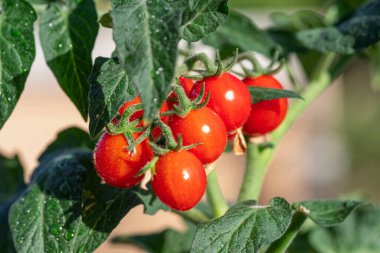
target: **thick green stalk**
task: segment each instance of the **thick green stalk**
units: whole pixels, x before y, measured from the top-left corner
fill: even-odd
[[[271,245],[266,252],[269,253],[285,253],[288,248],[298,234],[299,231],[301,227],[307,218],[305,211],[301,209],[297,211],[293,214],[292,221],[290,225],[284,235],[279,239],[272,244]]]
[[[333,68],[329,69],[334,59],[335,55],[333,54],[327,54],[317,68],[316,78],[309,84],[307,88],[302,94],[304,100],[299,100],[295,101],[290,108],[284,121],[271,135],[271,139],[272,147],[268,147],[260,148],[260,145],[249,143],[247,149],[247,159],[245,175],[239,194],[238,201],[251,200],[251,199],[258,200],[260,193],[267,169],[272,158],[276,147],[292,125],[305,110],[331,83],[335,77],[339,75],[344,67],[349,61],[352,58],[340,58]]]
[[[256,144],[248,143],[247,150],[247,159],[245,175],[238,199],[240,201],[252,199],[258,200],[267,169],[272,158],[276,147],[279,142],[298,118],[303,111],[327,88],[331,81],[330,77],[327,73],[320,75],[319,79],[311,83],[306,91],[302,95],[305,100],[299,100],[294,102],[288,113],[286,118],[279,128],[271,134],[271,141],[273,145],[272,147],[268,147],[260,148],[260,146]]]
[[[208,174],[207,179],[207,198],[215,218],[218,218],[222,216],[227,211],[228,207],[220,188],[215,170],[214,170]]]
[[[175,211],[174,212],[181,216],[185,219],[196,224],[204,222],[209,220],[209,217],[200,210],[196,208],[194,208],[190,210],[185,212]]]
[[[242,201],[250,199],[258,200],[259,195],[264,179],[265,175],[265,171],[270,160],[272,158],[273,148],[271,147],[261,150],[259,145],[249,142],[247,143],[246,166],[246,172],[244,178],[244,182],[239,195],[239,201]]]

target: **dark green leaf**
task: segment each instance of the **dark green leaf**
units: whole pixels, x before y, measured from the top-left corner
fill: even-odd
[[[27,2],[29,2],[31,4],[46,4],[57,1],[59,0],[27,0]]]
[[[216,30],[220,24],[224,23],[227,19],[229,11],[227,4],[228,0],[194,0],[189,2],[190,8],[185,11],[184,19],[184,23],[181,28],[181,38],[182,38],[188,41],[197,41]]]
[[[364,202],[354,201],[330,200],[312,200],[308,201],[304,201],[298,202],[293,204],[293,208],[296,209],[302,206],[306,208],[309,212],[307,214],[308,218],[309,218],[317,224],[323,226],[333,226],[338,224],[344,221],[349,214],[357,207],[364,204],[362,203]]]
[[[287,253],[317,253],[310,244],[308,239],[309,235],[309,233],[301,231],[296,237],[291,244],[287,250]]]
[[[286,31],[273,29],[268,29],[270,30],[266,30],[271,37],[279,46],[284,54],[288,54],[294,52],[302,52],[306,51],[306,47],[297,39],[295,33]]]
[[[52,157],[53,157],[59,153],[68,151],[72,149],[81,149],[85,148],[92,149],[94,148],[95,144],[90,138],[88,133],[81,129],[76,127],[70,127],[58,133],[56,138],[53,142],[49,144],[45,151],[41,154],[38,160],[41,162]]]
[[[303,99],[300,95],[291,90],[275,89],[266,88],[250,86],[248,88],[250,92],[252,101],[253,104],[258,103],[265,100],[271,100],[281,98],[292,98]]]
[[[57,79],[61,87],[80,112],[83,118],[87,121],[88,107],[88,98],[89,86],[87,79],[91,72],[92,64],[91,54],[93,49],[98,30],[97,14],[93,0],[69,0],[65,2],[59,1],[49,4],[48,9],[42,14],[40,24],[40,38],[42,47],[47,63]]]
[[[1,223],[0,230],[0,252],[5,253],[16,253],[15,249],[13,244],[12,237],[9,227],[8,218],[9,209],[11,205],[13,202],[13,200],[1,205],[0,206],[0,225]]]
[[[271,19],[274,24],[272,28],[279,29],[285,31],[293,32],[318,27],[322,27],[324,24],[323,20],[323,16],[313,11],[309,10],[301,10],[291,14],[287,14],[282,12],[274,12],[270,14]]]
[[[380,29],[380,0],[371,1],[360,9],[350,17],[342,22],[334,26],[323,28],[319,28],[297,32],[297,36],[298,40],[303,43],[304,47],[315,49],[322,52],[329,52],[331,51],[343,54],[351,54],[359,50],[366,48],[380,40],[380,33],[378,32]]]
[[[145,250],[150,253],[185,253],[190,252],[192,244],[193,239],[196,231],[196,226],[188,222],[188,228],[185,233],[181,233],[173,229],[167,229],[161,232],[147,235],[121,236],[115,237],[112,241],[116,243],[123,243],[132,244],[137,246]]]
[[[144,116],[148,121],[154,116],[168,95],[175,71],[175,66],[177,55],[177,46],[179,39],[179,31],[181,19],[181,11],[172,8],[173,0],[151,1],[125,0],[114,0],[111,14],[114,28],[113,35],[116,45],[117,53],[127,72],[129,79],[137,88],[142,100],[144,108]]]
[[[33,24],[36,19],[36,15],[33,9],[28,3],[23,0],[3,0],[0,4],[1,11],[0,16],[0,52],[1,50],[0,64],[0,130],[15,107],[24,88],[26,79],[28,75],[35,56],[35,48],[33,30]]]
[[[290,206],[283,198],[275,198],[270,201],[270,206],[258,206],[255,201],[246,201],[238,204],[230,208],[225,215],[220,218],[203,223],[199,225],[193,243],[191,253],[199,252],[204,253],[232,252],[236,253],[245,252],[258,252],[259,249],[281,237],[288,227],[292,218],[292,214]]]
[[[309,237],[309,240],[314,249],[319,253],[376,253],[380,252],[380,242],[379,238],[380,232],[380,207],[372,207],[366,206],[355,210],[345,221],[345,222],[337,226],[329,228],[318,228],[312,231]]]
[[[285,54],[293,52],[307,52],[306,48],[297,38],[295,32],[312,28],[324,26],[323,17],[319,14],[313,11],[309,10],[301,10],[291,14],[287,14],[280,12],[275,12],[271,14],[271,18],[274,25],[267,30],[271,37],[282,49]],[[315,66],[312,63],[311,66]]]
[[[95,138],[99,133],[117,114],[120,107],[127,101],[131,100],[136,97],[137,93],[134,86],[129,85],[128,77],[122,65],[114,58],[110,59],[101,57],[98,57],[95,62],[89,81],[90,85],[89,102],[89,112],[90,122],[89,127],[91,136]]]
[[[96,174],[92,164],[92,152],[77,149],[70,152],[65,152],[41,164],[27,189],[11,207],[9,215],[10,226],[17,251],[21,253],[62,252],[92,252],[104,241],[126,213],[139,203],[132,190],[114,188],[100,183],[100,179]]]
[[[23,169],[18,157],[16,156],[9,158],[5,157],[0,154],[0,176],[1,174],[0,183],[0,205],[8,201],[14,197],[17,193],[25,188],[23,173]]]
[[[245,16],[242,14],[235,11],[231,11],[228,18],[226,22],[217,29],[217,31],[208,36],[202,40],[204,43],[211,46],[222,50],[225,48],[238,48],[242,51],[246,51],[250,50],[259,52],[267,56],[271,56],[272,52],[276,47],[276,45],[267,33],[256,26],[250,18]]]
[[[144,206],[144,212],[145,214],[154,215],[157,211],[162,210],[163,210],[167,211],[171,209],[161,202],[153,192],[151,186],[151,184],[148,184],[148,190],[141,189],[141,188],[136,191],[136,194],[141,201]]]
[[[9,209],[11,205],[15,200],[17,196],[25,187],[23,175],[23,169],[17,156],[11,158],[7,158],[1,155],[0,156],[0,173],[1,177],[0,184],[0,252],[5,253],[11,253],[15,252],[9,227],[8,220],[8,215]]]

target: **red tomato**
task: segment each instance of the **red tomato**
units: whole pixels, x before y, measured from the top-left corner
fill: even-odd
[[[123,115],[123,114],[128,107],[141,103],[141,100],[139,96],[136,97],[136,98],[132,100],[125,103],[119,110],[119,114],[120,116]],[[132,121],[143,117],[143,110],[139,110],[132,114],[130,118],[130,121]],[[160,113],[162,113],[170,110],[167,102],[165,101],[162,105],[160,109]],[[153,129],[152,134],[156,139],[161,133],[161,129],[160,129],[157,127]],[[169,118],[168,116],[164,116],[160,118],[162,119],[161,120],[166,123],[168,122]],[[143,122],[141,122],[137,125],[140,127],[144,126],[143,125]]]
[[[133,151],[129,152],[126,151],[128,144],[125,136],[121,134],[117,135],[111,135],[105,132],[99,140],[94,151],[94,160],[95,168],[98,174],[106,183],[115,187],[127,188],[136,185],[142,180],[142,176],[136,177],[135,176],[146,163],[152,159],[153,155],[152,150],[145,141],[138,145],[136,147]],[[132,137],[135,139],[139,136],[135,133]]]
[[[188,151],[192,153],[204,164],[213,163],[223,152],[227,142],[227,133],[223,122],[217,114],[207,107],[205,107],[200,109],[191,111],[186,117],[182,118],[175,115],[170,118],[169,123],[174,136],[176,139],[181,134],[184,146],[199,143],[203,143]]]
[[[155,166],[155,173],[152,180],[152,188],[157,197],[164,203],[173,209],[183,211],[193,208],[201,199],[206,189],[207,181],[205,170],[202,164],[197,157],[187,151],[179,151],[177,152],[170,152],[159,158]]]
[[[272,100],[264,101],[251,105],[251,112],[249,117],[243,128],[243,132],[249,135],[265,134],[270,132],[277,128],[281,124],[284,119],[286,115],[288,106],[288,102],[287,98],[281,98]],[[274,78],[271,76],[264,75],[254,78],[247,78],[242,81],[248,85],[246,86],[253,86],[266,88],[279,89],[283,89],[282,85]]]
[[[210,94],[210,99],[207,106],[216,112],[220,117],[224,123],[228,132],[233,131],[241,127],[247,119],[250,113],[250,106],[251,98],[248,90],[244,83],[234,76],[228,73],[223,73],[221,76],[209,77],[195,83],[190,95],[190,98],[195,98],[201,91],[203,83],[205,83],[205,92]]]
[[[191,79],[180,76],[179,79],[180,84],[183,88],[186,95],[189,97],[194,84],[193,80]],[[168,104],[170,108],[173,108],[173,105],[176,104],[177,100],[177,97],[172,91],[169,95],[168,100]]]

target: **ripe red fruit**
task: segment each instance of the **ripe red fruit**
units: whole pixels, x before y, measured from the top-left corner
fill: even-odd
[[[241,127],[247,119],[250,113],[250,106],[251,98],[248,90],[244,83],[234,76],[228,73],[223,73],[221,76],[209,77],[195,83],[190,95],[190,98],[195,98],[201,91],[204,82],[205,85],[205,94],[210,93],[210,99],[207,105],[210,108],[218,114],[224,123],[228,132],[233,131]]]
[[[279,98],[281,99],[276,99],[264,101],[251,105],[251,112],[249,117],[247,121],[243,127],[243,132],[249,135],[265,134],[270,132],[277,128],[281,124],[284,119],[286,115],[288,106],[288,102],[287,98]],[[283,89],[282,85],[274,78],[271,76],[264,75],[254,78],[246,78],[242,81],[248,85],[246,86],[253,86],[266,88],[279,89]]]
[[[142,180],[142,176],[135,177],[140,170],[146,163],[152,159],[153,155],[152,150],[145,141],[138,145],[136,147],[133,151],[128,152],[126,149],[128,145],[127,141],[124,135],[121,134],[117,135],[111,135],[108,133],[104,133],[96,145],[94,152],[94,160],[95,168],[98,174],[106,183],[115,187],[128,188],[134,186]],[[134,133],[133,138],[135,139],[139,136]]]
[[[194,207],[201,199],[206,189],[207,180],[205,170],[202,164],[197,157],[187,151],[180,151],[176,152],[170,152],[160,157],[155,166],[155,173],[152,180],[152,188],[157,197],[164,203],[174,210],[185,211]]]
[[[227,133],[223,122],[216,113],[207,107],[204,107],[200,109],[191,111],[186,117],[182,118],[176,115],[170,117],[169,124],[175,138],[178,139],[178,135],[182,136],[184,146],[185,145],[190,145],[198,143],[203,143],[189,150],[192,153],[204,164],[213,163],[223,152],[227,142]]]

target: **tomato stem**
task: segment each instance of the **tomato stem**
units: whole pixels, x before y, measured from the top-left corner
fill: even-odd
[[[238,199],[239,201],[250,200],[258,200],[268,166],[274,154],[275,148],[301,114],[305,111],[320,94],[329,87],[332,81],[340,74],[353,57],[341,57],[333,64],[336,54],[326,54],[321,60],[320,68],[318,68],[318,73],[315,74],[316,78],[311,82],[301,95],[305,99],[293,102],[284,121],[271,135],[273,147],[262,148],[258,145],[249,143],[247,149],[247,159],[246,170],[242,186],[241,187]]]
[[[153,123],[159,127],[162,131],[162,133],[165,138],[167,142],[167,147],[172,150],[173,148],[174,150],[177,146],[177,143],[169,126],[164,123],[161,119],[157,118],[158,119],[155,119]]]
[[[173,210],[173,212],[181,216],[185,219],[195,224],[197,224],[208,221],[210,218],[199,209],[195,207],[190,210],[183,212]]]
[[[272,157],[273,149],[272,147],[260,148],[260,144],[255,144],[249,141],[248,141],[247,145],[246,166],[246,170],[242,187],[239,194],[238,201],[251,200],[258,200],[264,179],[268,164]]]
[[[217,177],[216,171],[214,170],[208,174],[207,179],[207,199],[210,205],[215,218],[218,218],[222,216],[227,211],[228,207],[227,203],[224,198],[223,194],[221,191]]]

